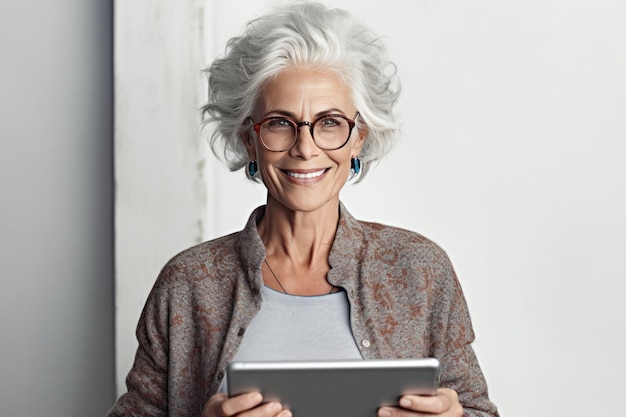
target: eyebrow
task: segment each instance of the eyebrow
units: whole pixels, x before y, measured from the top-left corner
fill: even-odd
[[[266,113],[262,118],[273,117],[269,115],[276,113],[283,116],[296,120],[295,114],[285,110],[277,109]],[[316,113],[314,116],[314,119],[317,119],[325,115],[332,114],[338,114],[345,115],[345,112],[337,108],[331,108]]]

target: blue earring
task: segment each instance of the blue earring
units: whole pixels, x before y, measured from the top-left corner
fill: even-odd
[[[353,174],[353,175],[357,175],[360,173],[361,169],[361,162],[358,157],[355,157],[351,159],[351,170]]]
[[[256,161],[253,160],[248,163],[247,170],[248,177],[252,178],[257,174],[258,170],[258,166]]]

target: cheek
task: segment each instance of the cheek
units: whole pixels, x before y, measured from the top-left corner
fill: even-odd
[[[263,152],[263,150],[257,150],[257,163],[259,167],[260,172],[269,179],[276,177],[279,173],[275,165],[278,159],[277,155],[269,154],[267,152]]]
[[[337,161],[341,166],[346,166],[350,167],[351,163],[352,155],[358,155],[357,150],[354,149],[354,147],[351,147],[344,150],[344,151]]]

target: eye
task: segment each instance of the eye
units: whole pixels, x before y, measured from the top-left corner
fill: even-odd
[[[284,130],[291,129],[293,128],[293,124],[291,123],[289,119],[283,118],[272,118],[265,122],[266,127],[274,131],[277,130]]]
[[[317,123],[321,128],[326,129],[331,129],[341,127],[346,123],[344,119],[338,116],[333,115],[329,115],[324,117],[317,122]]]

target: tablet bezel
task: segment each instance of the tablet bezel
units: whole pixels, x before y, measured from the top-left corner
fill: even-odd
[[[234,396],[245,392],[258,391],[262,393],[265,401],[278,401],[293,411],[295,417],[330,417],[334,416],[355,417],[376,416],[377,407],[388,405],[397,405],[400,396],[407,394],[434,395],[438,387],[440,361],[434,358],[415,359],[340,360],[326,361],[294,361],[232,362],[227,369],[228,396]]]

